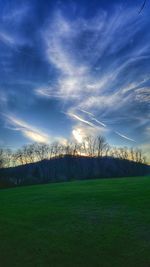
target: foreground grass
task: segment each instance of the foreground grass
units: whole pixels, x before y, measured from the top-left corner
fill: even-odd
[[[100,180],[54,184],[8,189],[0,191],[0,267],[17,266],[22,267],[27,266],[46,267],[106,267],[146,267],[150,266],[150,177],[143,177],[139,178],[131,178]]]

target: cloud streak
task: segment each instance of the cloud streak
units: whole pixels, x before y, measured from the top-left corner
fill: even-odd
[[[100,134],[105,135],[109,143],[116,145],[138,145],[149,142],[147,131],[149,129],[150,85],[149,67],[150,63],[150,37],[149,30],[150,24],[148,7],[142,11],[142,15],[138,16],[138,3],[118,4],[121,2],[113,1],[104,4],[105,1],[99,1],[85,4],[81,1],[71,1],[69,5],[62,1],[28,1],[22,2],[14,0],[10,5],[2,1],[0,12],[0,87],[1,105],[0,110],[13,118],[7,118],[7,126],[18,131],[18,139],[25,142],[29,140],[47,140],[47,133],[51,130],[52,136],[49,137],[54,140],[56,136],[62,136],[67,138],[74,133],[78,140],[86,134]],[[1,139],[10,144],[11,135],[3,123],[3,116],[0,117],[0,125]],[[27,122],[21,120],[10,114],[19,114],[19,118],[26,118]],[[38,119],[44,130],[35,127]],[[5,136],[3,132],[8,132]]]
[[[77,115],[72,113],[68,113],[69,116],[76,119],[77,120],[86,124],[87,124],[92,127],[95,127],[95,125],[87,120],[86,120],[81,117]]]
[[[42,132],[38,129],[32,126],[24,121],[17,118],[11,115],[4,115],[4,116],[6,119],[7,123],[7,127],[12,130],[21,132],[26,138],[31,140],[35,142],[46,143],[50,142],[49,141],[49,136],[46,134]]]
[[[55,81],[55,87],[52,87],[45,92],[41,90],[41,94],[46,95],[50,98],[60,98],[62,102],[65,101],[67,110],[66,113],[73,118],[92,127],[95,127],[95,123],[110,129],[109,122],[114,123],[113,128],[121,131],[114,131],[114,133],[130,142],[135,142],[132,138],[120,133],[124,131],[125,122],[124,121],[124,115],[120,118],[123,113],[128,114],[134,126],[137,125],[137,119],[140,113],[139,106],[141,102],[145,104],[145,111],[142,110],[142,115],[148,108],[149,98],[147,89],[140,89],[143,84],[149,83],[150,79],[147,67],[145,63],[149,58],[150,45],[144,43],[147,38],[146,33],[141,43],[137,42],[138,36],[148,20],[137,17],[137,9],[133,8],[124,9],[116,8],[111,15],[102,10],[94,17],[88,20],[81,18],[70,20],[64,16],[61,11],[56,12],[50,22],[50,25],[44,33],[44,37],[46,50],[46,56],[51,66],[58,71],[58,75]],[[90,121],[76,115],[79,110],[89,115]],[[114,124],[119,115],[121,128]],[[132,126],[125,126],[130,127],[129,134],[132,133]],[[139,65],[141,61],[143,65],[142,70]],[[74,114],[70,114],[70,110],[74,110]],[[102,121],[97,119],[97,116],[102,118]],[[109,121],[106,125],[103,121]],[[92,116],[95,112],[96,117]]]
[[[137,142],[135,140],[128,137],[118,132],[115,132],[117,135],[123,138],[132,142]]]

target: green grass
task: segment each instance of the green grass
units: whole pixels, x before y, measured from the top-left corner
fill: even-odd
[[[54,184],[7,189],[0,191],[0,266],[3,267],[25,267],[31,266],[38,267],[106,267],[150,267],[150,177],[111,179]]]

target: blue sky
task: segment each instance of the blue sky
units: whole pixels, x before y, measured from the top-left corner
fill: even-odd
[[[104,135],[112,146],[137,146],[143,149],[147,155],[150,148],[150,26],[150,1],[147,2],[145,7],[139,15],[138,13],[143,1],[103,1],[42,1],[38,0],[22,1],[0,1],[0,146],[16,148],[22,145],[38,141],[49,143],[55,141],[65,142],[68,138],[80,142],[88,135]]]

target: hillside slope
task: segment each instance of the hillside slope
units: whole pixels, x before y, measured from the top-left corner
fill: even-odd
[[[109,157],[86,157],[81,156],[75,157],[67,155],[66,156],[55,158],[48,160],[43,160],[38,162],[5,169],[0,169],[0,181],[11,183],[16,185],[35,184],[57,182],[75,180],[97,179],[104,178],[122,177],[139,176],[150,175],[150,166],[132,161],[115,158]]]

